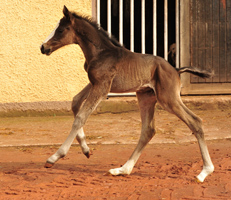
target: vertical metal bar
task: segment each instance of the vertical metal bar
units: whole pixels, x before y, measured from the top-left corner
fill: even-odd
[[[96,0],[92,0],[92,17],[94,21],[97,21],[97,7]]]
[[[109,34],[110,38],[111,36],[111,0],[107,0],[107,30]]]
[[[133,53],[134,51],[134,0],[130,0],[130,49]]]
[[[142,0],[141,9],[141,51],[144,55],[145,53],[145,0]]]
[[[157,0],[153,0],[153,55],[155,55],[156,57],[157,53]]]
[[[123,0],[119,0],[119,41],[122,46],[123,43]]]
[[[180,66],[180,49],[179,51],[180,47],[179,49],[180,45],[180,39],[179,41],[180,34],[179,36],[180,32],[179,33],[180,26],[180,22],[179,24],[180,17],[179,6],[180,6],[179,4],[180,0],[176,0],[175,4],[176,2],[176,68],[179,68]]]
[[[100,0],[97,0],[97,22],[100,26]]]
[[[164,57],[167,61],[168,59],[168,0],[164,0]]]

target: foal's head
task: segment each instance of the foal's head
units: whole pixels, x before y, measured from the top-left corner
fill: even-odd
[[[58,23],[56,27],[48,37],[43,43],[40,48],[42,53],[48,55],[49,55],[56,50],[66,45],[70,44],[77,43],[77,41],[75,41],[75,32],[73,27],[74,21],[74,17],[70,11],[64,6],[63,11],[64,16]]]

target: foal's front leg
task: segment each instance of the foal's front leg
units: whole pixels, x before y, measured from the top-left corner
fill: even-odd
[[[92,85],[90,82],[86,87],[73,98],[72,105],[72,110],[75,118],[77,114],[78,113],[81,106],[84,101],[88,96],[92,87]],[[85,154],[88,159],[92,153],[91,153],[89,148],[87,144],[85,139],[85,135],[82,127],[78,132],[76,136],[76,138],[79,143],[83,153]]]
[[[91,114],[102,99],[106,95],[109,90],[109,89],[105,87],[105,84],[104,87],[99,87],[101,86],[96,87],[92,87],[88,97],[86,101],[82,107],[77,114],[74,121],[71,132],[65,141],[61,146],[56,153],[51,156],[47,161],[45,165],[48,168],[53,166],[55,162],[59,161],[58,160],[66,155],[72,143],[75,138],[75,136],[80,143],[80,144],[85,155],[88,157],[90,156],[90,152],[85,140],[85,136],[82,128],[86,121],[89,115]]]
[[[72,101],[72,109],[74,116],[75,117],[79,110],[82,105],[82,104],[86,98],[87,98],[92,87],[91,83],[90,83],[84,88],[75,96],[74,97]]]
[[[90,149],[87,144],[85,138],[86,138],[84,133],[83,128],[80,128],[77,134],[76,138],[79,143],[82,150],[82,151],[87,158],[90,158],[91,154],[92,156],[92,151],[90,151]]]
[[[84,134],[83,132],[83,128],[81,128],[77,130],[73,130],[73,127],[69,135],[65,141],[58,150],[57,152],[50,157],[48,158],[47,162],[46,162],[44,167],[49,168],[53,166],[55,162],[56,162],[61,158],[65,156],[70,148],[71,145],[76,136],[80,134],[80,135]],[[90,155],[90,151],[88,146],[87,145],[85,140],[83,140],[80,145],[81,145],[82,151],[84,148],[84,151],[83,151],[87,157],[89,157],[88,154]]]

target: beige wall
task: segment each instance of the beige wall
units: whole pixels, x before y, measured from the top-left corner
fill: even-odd
[[[0,11],[1,15],[0,20],[0,103],[25,102],[58,101],[70,101],[74,95],[82,89],[88,82],[87,75],[83,69],[84,59],[83,55],[80,49],[77,45],[72,45],[59,49],[50,56],[41,55],[39,48],[41,44],[52,31],[60,18],[63,16],[62,11],[64,3],[70,10],[79,12],[87,15],[91,15],[91,0],[74,0],[70,1],[58,0],[5,0],[0,2]]]

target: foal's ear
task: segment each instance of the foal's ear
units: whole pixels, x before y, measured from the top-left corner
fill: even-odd
[[[70,14],[71,14],[65,5],[64,4],[63,12],[64,16],[68,19],[70,19]]]

